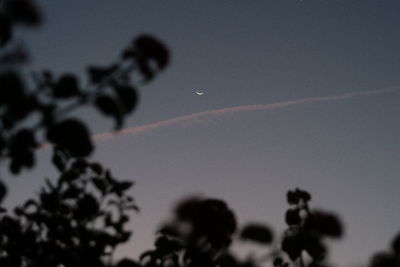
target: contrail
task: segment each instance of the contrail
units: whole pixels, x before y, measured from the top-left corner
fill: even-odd
[[[92,138],[95,141],[105,141],[121,135],[138,135],[164,127],[168,126],[197,120],[198,119],[205,119],[228,114],[252,111],[263,111],[276,110],[298,105],[302,105],[322,102],[326,102],[344,100],[360,96],[370,96],[398,92],[398,88],[392,87],[378,90],[362,91],[351,92],[339,95],[321,96],[312,97],[272,103],[268,104],[258,104],[235,106],[221,109],[209,110],[191,114],[176,117],[152,123],[128,128],[114,132],[107,132],[93,135]]]

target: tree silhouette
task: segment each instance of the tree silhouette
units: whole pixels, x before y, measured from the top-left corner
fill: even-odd
[[[133,182],[116,180],[100,163],[90,163],[83,158],[90,155],[94,148],[86,123],[76,118],[70,117],[70,113],[83,106],[93,106],[102,114],[115,120],[115,129],[120,129],[123,125],[124,119],[135,110],[138,102],[137,86],[150,82],[161,71],[169,65],[169,51],[163,43],[150,35],[141,35],[134,39],[120,54],[119,59],[107,66],[88,66],[87,71],[88,86],[84,87],[75,75],[68,73],[56,76],[49,70],[32,73],[32,79],[28,79],[19,68],[29,60],[29,52],[13,38],[15,27],[39,27],[42,21],[41,13],[33,1],[27,0],[2,0],[0,4],[0,148],[1,162],[8,162],[10,171],[17,175],[24,169],[33,168],[35,161],[35,151],[42,146],[53,146],[53,163],[60,172],[59,178],[54,182],[47,180],[38,197],[30,199],[9,213],[1,204],[6,195],[6,186],[0,181],[0,266],[111,266],[113,252],[118,245],[127,241],[131,232],[123,228],[129,220],[128,211],[138,209],[132,198],[127,193]],[[129,261],[124,260],[118,266],[130,266]]]
[[[68,73],[58,76],[49,71],[34,72],[32,80],[28,80],[18,68],[28,60],[28,52],[13,39],[14,28],[23,26],[36,27],[41,24],[41,15],[34,2],[27,0],[2,0],[0,8],[0,82],[1,86],[0,95],[0,153],[2,161],[8,161],[10,171],[15,174],[20,173],[22,169],[34,167],[35,159],[35,150],[44,145],[52,145],[56,147],[54,151],[54,163],[60,168],[63,159],[59,157],[58,147],[63,149],[72,157],[86,157],[90,155],[94,147],[90,137],[90,132],[85,123],[79,119],[70,117],[70,113],[83,106],[93,106],[102,114],[115,120],[115,129],[120,129],[127,115],[133,112],[138,102],[137,86],[149,82],[169,64],[169,51],[162,42],[149,35],[141,35],[136,38],[122,51],[119,59],[107,66],[88,66],[87,71],[88,86],[84,87],[75,75]],[[0,182],[0,205],[6,191],[4,184]]]
[[[155,249],[143,253],[140,258],[143,265],[147,267],[166,266],[186,266],[190,267],[211,266],[216,266],[217,260],[220,254],[230,246],[233,235],[236,229],[236,221],[234,213],[230,210],[225,202],[221,200],[215,199],[189,198],[179,203],[175,211],[175,218],[160,229],[155,244]]]

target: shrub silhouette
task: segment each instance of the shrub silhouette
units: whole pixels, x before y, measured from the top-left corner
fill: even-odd
[[[232,236],[236,229],[236,221],[235,216],[224,201],[215,199],[189,198],[179,203],[175,211],[175,217],[173,221],[168,223],[159,230],[157,238],[155,242],[155,249],[143,253],[140,258],[143,265],[147,267],[164,266],[188,266],[192,267],[199,266],[216,266],[216,260],[222,251],[228,248],[232,240]]]
[[[10,212],[0,213],[0,266],[18,267],[23,266],[69,266],[146,267],[195,267],[199,266],[214,267],[247,267],[270,266],[280,267],[299,266],[320,267],[327,266],[326,257],[328,249],[324,241],[329,238],[340,238],[343,234],[343,227],[337,216],[330,212],[312,209],[309,204],[311,196],[307,191],[296,189],[287,193],[289,197],[294,192],[299,198],[294,202],[288,197],[289,209],[285,213],[287,228],[279,238],[274,237],[273,230],[266,224],[250,223],[238,230],[234,213],[223,200],[195,197],[179,202],[174,212],[174,218],[163,225],[157,232],[154,249],[144,252],[138,261],[126,258],[121,260],[113,259],[113,253],[117,246],[127,242],[132,232],[125,227],[132,212],[139,210],[129,192],[133,182],[118,180],[112,176],[111,172],[98,163],[69,157],[64,150],[57,148],[57,157],[64,157],[59,177],[54,184],[48,180],[37,197],[27,201]],[[390,252],[378,252],[370,262],[370,267],[397,267],[399,263],[399,235],[392,242]],[[253,253],[243,260],[228,249],[233,242],[255,242],[266,252],[257,258]]]
[[[244,226],[241,230],[238,242],[253,242],[265,249],[265,253],[258,257],[250,256],[244,260],[239,260],[233,253],[228,253],[220,258],[218,262],[220,266],[262,266],[266,264],[272,265],[276,267],[301,266],[326,266],[325,260],[328,250],[324,241],[328,238],[340,238],[343,233],[343,229],[342,224],[337,216],[330,212],[310,209],[309,203],[311,200],[311,194],[303,190],[297,189],[288,191],[287,196],[287,201],[290,206],[285,213],[285,219],[287,228],[279,239],[274,238],[273,231],[267,224],[254,223],[250,223]]]

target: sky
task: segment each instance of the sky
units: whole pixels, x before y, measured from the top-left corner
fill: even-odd
[[[284,228],[283,217],[286,207],[285,192],[297,186],[313,193],[312,205],[334,211],[341,215],[346,227],[345,239],[332,243],[331,259],[342,267],[366,262],[373,252],[387,248],[391,239],[400,229],[400,194],[399,135],[400,95],[395,91],[387,92],[377,91],[400,87],[400,2],[393,0],[317,0],[187,1],[183,0],[155,1],[108,0],[85,1],[51,1],[39,0],[47,21],[39,30],[19,32],[32,53],[33,61],[29,67],[36,70],[51,69],[57,73],[72,72],[83,76],[88,65],[109,63],[118,57],[120,50],[139,34],[150,33],[164,41],[172,51],[172,64],[152,83],[140,89],[141,101],[138,110],[127,121],[126,128],[174,121],[141,133],[123,135],[104,141],[98,141],[93,158],[110,167],[116,176],[137,181],[133,194],[142,210],[129,225],[134,231],[132,241],[118,251],[119,256],[135,256],[151,246],[155,231],[176,201],[192,193],[224,199],[234,209],[241,224],[251,221],[268,222],[278,232]],[[55,171],[49,163],[50,151],[39,151],[39,163],[35,169],[9,181],[11,194],[7,200],[10,206],[30,196],[41,184],[41,178],[55,176]],[[112,122],[85,108],[75,115],[88,119],[93,134],[108,132],[113,126]],[[239,106],[262,107],[296,101],[282,108],[255,108],[214,115],[215,111]],[[195,95],[197,90],[204,91],[204,96]],[[205,112],[206,116],[189,115]],[[182,116],[189,119],[173,121]]]

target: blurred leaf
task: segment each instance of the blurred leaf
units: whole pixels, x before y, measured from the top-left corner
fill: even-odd
[[[400,234],[397,234],[397,235],[392,242],[392,248],[396,255],[400,256]]]
[[[12,173],[14,174],[18,174],[21,170],[23,167],[30,168],[34,166],[35,160],[34,154],[30,151],[22,151],[15,156],[14,156],[10,162],[9,168]]]
[[[123,193],[130,188],[133,184],[133,182],[127,181],[123,181],[121,182],[115,182],[112,188],[111,192],[113,192],[117,194],[118,196],[122,196]]]
[[[81,173],[82,173],[86,170],[89,165],[87,161],[84,159],[78,158],[80,159],[76,159],[71,165],[71,169],[75,170]]]
[[[120,191],[125,191],[129,189],[134,183],[130,181],[122,181],[115,185],[115,190]]]
[[[311,200],[311,194],[308,192],[304,190],[297,189],[297,193],[298,192],[300,198],[305,202],[307,202]]]
[[[64,74],[58,81],[53,88],[53,93],[55,97],[62,98],[69,98],[78,95],[80,91],[77,78],[73,75],[69,74]]]
[[[11,105],[16,104],[18,105],[20,101],[25,95],[24,91],[25,89],[24,83],[18,74],[14,72],[6,72],[0,74],[0,83],[2,87],[2,90],[0,90],[0,104],[6,104]]]
[[[269,227],[263,225],[255,224],[248,224],[250,225],[245,226],[242,231],[240,237],[244,240],[249,240],[257,243],[264,244],[269,244],[273,241],[273,236],[272,232]]]
[[[286,223],[290,226],[291,225],[299,225],[301,221],[301,216],[300,218],[299,210],[295,209],[288,209],[285,214],[285,219]]]
[[[97,97],[96,101],[96,105],[97,107],[102,113],[106,115],[115,116],[115,114],[119,112],[118,107],[114,99],[109,96],[106,96],[105,95]]]
[[[53,150],[53,154],[52,161],[53,163],[59,171],[64,171],[66,167],[66,165],[69,159],[69,156],[68,156],[66,151],[59,147],[55,146]]]
[[[124,50],[123,51],[121,55],[121,58],[124,59],[132,59],[136,57],[137,55],[133,48],[131,47],[128,48]]]
[[[340,238],[343,234],[343,227],[341,222],[337,216],[331,213],[325,211],[317,210],[313,210],[311,214],[308,215],[305,221],[304,226],[305,229],[316,231],[320,234],[333,238]]]
[[[38,145],[35,139],[34,132],[30,129],[20,129],[12,138],[9,150],[10,158],[11,158],[10,167],[11,172],[15,174],[19,173],[23,167],[31,168],[34,164],[34,158],[33,149]]]
[[[287,200],[288,204],[293,205],[299,204],[298,203],[300,199],[298,195],[295,191],[288,191],[286,197],[287,195]]]
[[[6,187],[2,181],[0,181],[0,205],[4,199],[6,195],[7,191]]]
[[[59,196],[55,193],[54,192],[48,193],[42,192],[40,195],[40,200],[42,209],[52,213],[57,211],[57,209],[59,206]]]
[[[137,212],[140,212],[140,209],[137,205],[133,204],[129,204],[131,205],[127,205],[123,207],[127,210],[133,210]]]
[[[32,0],[12,0],[10,1],[5,1],[5,8],[8,13],[14,21],[28,25],[33,26],[39,24],[41,21],[41,15],[37,7]]]
[[[138,58],[136,61],[140,72],[144,78],[145,81],[149,81],[153,79],[155,75],[155,71],[151,66],[146,60],[142,58]]]
[[[3,53],[0,57],[0,64],[14,65],[26,63],[29,61],[30,57],[28,52],[26,48],[22,46],[15,46],[5,53]],[[1,18],[0,21],[0,47],[1,45],[1,22]]]
[[[107,189],[107,184],[105,180],[105,179],[97,177],[93,178],[92,177],[92,182],[97,189],[104,195],[106,193]]]
[[[12,33],[11,24],[8,18],[3,15],[0,15],[0,46],[2,46],[6,44],[11,38],[12,37]]]
[[[103,168],[101,164],[96,162],[94,163],[92,163],[91,162],[90,167],[94,173],[95,172],[98,175],[102,174],[103,170]]]
[[[179,235],[179,233],[176,228],[169,225],[166,225],[162,227],[161,228],[158,232],[163,235],[174,237],[180,236]]]
[[[295,190],[291,191],[291,190],[287,192],[287,202],[291,205],[297,205],[299,202],[301,200],[305,202],[307,202],[311,200],[311,194],[306,191],[296,188]]]
[[[76,170],[72,169],[69,169],[65,171],[61,174],[60,180],[65,182],[70,183],[75,180],[79,178],[81,174]]]
[[[18,131],[15,135],[13,139],[13,144],[11,145],[14,149],[19,150],[27,150],[35,148],[38,144],[36,140],[34,131],[30,129],[24,128]]]
[[[371,267],[396,267],[400,266],[400,263],[398,259],[392,255],[387,253],[382,252],[375,255],[374,256],[371,261],[370,266]]]
[[[109,67],[104,67],[92,66],[88,67],[87,72],[88,70],[89,77],[91,82],[94,83],[98,83],[102,82],[105,78],[109,77],[112,73],[118,69],[118,65],[113,65]]]
[[[134,39],[134,46],[136,50],[145,61],[153,60],[157,65],[158,69],[164,69],[169,63],[169,58],[170,54],[168,48],[160,41],[156,38],[150,35],[144,34]]]
[[[122,126],[122,116],[120,108],[114,99],[109,96],[104,95],[102,96],[97,97],[96,102],[96,107],[105,115],[114,117],[116,124],[116,128],[121,128]]]
[[[280,257],[276,257],[273,261],[273,265],[276,266],[281,266],[283,263],[283,259]]]
[[[49,128],[47,132],[47,139],[51,142],[64,148],[68,150],[71,155],[75,157],[84,157],[89,155],[93,150],[93,146],[90,137],[89,132],[84,124],[77,120],[73,119],[67,119]]]
[[[133,87],[129,86],[115,86],[114,88],[116,93],[117,93],[119,100],[119,101],[122,105],[122,109],[124,114],[130,113],[134,110],[138,103],[138,96],[137,92]]]
[[[69,187],[64,191],[63,196],[64,199],[74,199],[78,198],[78,197],[82,192],[82,190],[76,186],[74,185],[69,185]]]
[[[304,249],[315,262],[320,262],[324,260],[326,256],[327,252],[326,248],[322,242],[318,237],[309,234],[307,235],[303,235],[303,241]]]
[[[17,102],[10,102],[8,106],[8,109],[4,117],[14,121],[14,123],[15,123],[24,119],[30,114],[38,108],[38,102],[36,96],[32,95],[21,95]]]
[[[299,235],[295,234],[297,235],[289,235],[285,236],[282,242],[282,250],[287,253],[291,260],[293,261],[297,260],[300,256],[303,249],[303,246],[302,241]]]
[[[100,207],[98,202],[94,196],[87,194],[84,197],[78,200],[77,205],[76,216],[83,219],[84,218],[91,219],[97,215]]]

